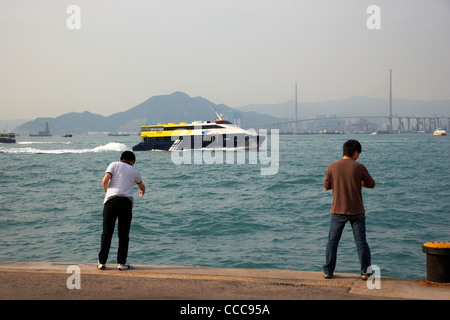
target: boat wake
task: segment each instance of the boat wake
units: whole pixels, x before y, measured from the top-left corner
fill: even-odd
[[[104,152],[117,151],[123,151],[127,150],[126,144],[121,143],[111,142],[104,145],[92,148],[82,149],[40,149],[29,147],[18,148],[16,147],[11,148],[9,147],[0,147],[0,153],[17,154],[67,154],[90,153]]]
[[[68,141],[64,142],[46,141],[20,141],[22,142],[17,142],[18,145],[38,144],[69,144],[72,142]]]

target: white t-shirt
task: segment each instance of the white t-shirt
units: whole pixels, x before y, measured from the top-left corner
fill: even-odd
[[[104,203],[110,199],[114,197],[128,197],[134,204],[134,185],[142,182],[142,180],[139,172],[136,168],[129,164],[125,162],[112,162],[108,167],[105,173],[110,173],[112,176],[104,199]]]

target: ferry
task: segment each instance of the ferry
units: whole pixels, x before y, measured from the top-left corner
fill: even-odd
[[[13,133],[0,132],[0,143],[14,143],[16,142],[15,138],[15,134]]]
[[[133,147],[133,151],[148,151],[152,150],[175,151],[197,149],[234,149],[257,150],[265,139],[265,136],[249,130],[245,130],[235,125],[230,121],[222,119],[215,110],[218,119],[213,122],[209,121],[196,121],[189,123],[185,122],[151,125],[146,125],[141,127],[141,142]]]
[[[438,128],[434,131],[433,136],[438,136],[447,135],[447,133],[444,129],[440,128]]]

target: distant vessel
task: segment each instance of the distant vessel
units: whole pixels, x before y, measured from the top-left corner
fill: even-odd
[[[37,137],[46,136],[52,136],[52,134],[50,132],[48,122],[46,122],[46,127],[45,131],[40,131],[36,134],[34,134],[30,133],[29,136]]]
[[[0,134],[0,143],[14,143],[16,142],[15,138],[15,134],[14,133],[10,133],[2,132]]]
[[[64,133],[62,136],[62,137],[67,138],[71,138],[72,136],[72,134]]]
[[[436,136],[447,135],[447,133],[444,129],[440,128],[439,128],[435,130],[433,134],[433,136]]]
[[[258,149],[266,137],[253,131],[245,130],[237,126],[233,125],[230,121],[222,119],[214,109],[218,118],[215,122],[207,121],[197,121],[190,123],[185,122],[151,125],[146,125],[141,127],[141,142],[133,147],[133,151],[143,151],[156,150],[173,151],[197,149],[207,148],[216,149],[231,149],[235,148],[252,149]]]

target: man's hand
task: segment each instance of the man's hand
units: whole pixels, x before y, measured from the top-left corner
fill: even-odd
[[[145,193],[145,186],[143,182],[140,182],[138,185],[138,186],[140,190],[139,196],[143,196]]]

